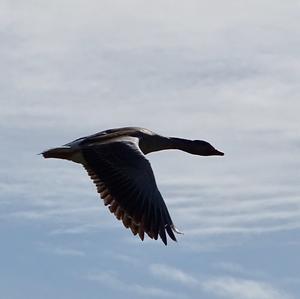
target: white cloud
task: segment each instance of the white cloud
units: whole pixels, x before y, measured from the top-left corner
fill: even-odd
[[[203,278],[197,278],[177,268],[162,264],[152,264],[150,267],[151,274],[165,280],[172,281],[179,283],[190,289],[198,288],[199,290],[219,296],[223,298],[236,299],[292,299],[292,297],[278,289],[274,288],[271,284],[255,279],[243,279],[238,277],[226,276],[218,276],[214,278],[207,279]],[[243,268],[241,265],[223,262],[214,265],[215,268],[221,269],[239,275],[264,276],[261,272],[258,271],[252,272]]]
[[[81,257],[85,256],[85,253],[83,251],[74,249],[66,248],[54,248],[53,251],[54,254],[64,256],[81,256]]]
[[[38,243],[38,247],[41,251],[52,254],[60,256],[79,257],[85,257],[86,255],[84,251],[78,249],[66,247],[56,246],[50,244],[42,243]]]
[[[137,283],[129,283],[124,280],[124,281],[117,277],[117,274],[113,272],[108,271],[106,272],[102,272],[95,274],[91,274],[87,276],[87,280],[88,279],[92,281],[98,282],[113,289],[118,290],[129,292],[139,295],[144,296],[149,296],[167,298],[185,298],[185,295],[177,294],[173,292],[160,288],[146,285],[142,285]]]
[[[248,236],[252,235],[256,235],[277,232],[281,232],[293,230],[297,230],[300,228],[300,224],[299,220],[294,222],[291,222],[280,225],[275,224],[267,227],[263,225],[259,226],[258,225],[249,227],[249,226],[228,227],[224,226],[215,226],[185,230],[187,236],[193,237],[194,236],[200,236],[223,235],[232,235],[237,234],[248,235]]]
[[[150,270],[151,274],[157,277],[183,284],[183,285],[190,286],[196,286],[198,283],[197,279],[196,279],[192,276],[176,268],[172,267],[162,264],[154,264],[150,265]]]
[[[251,269],[244,267],[241,265],[236,263],[228,262],[217,262],[212,265],[213,267],[214,268],[218,270],[218,272],[222,271],[230,274],[234,274],[239,277],[244,276],[249,277],[262,278],[266,278],[267,276],[265,273],[259,270],[255,269]]]
[[[56,255],[65,256],[82,257],[86,256],[85,255],[85,253],[83,251],[69,248],[62,248],[56,247],[58,248],[53,248],[49,249],[50,252]]]
[[[206,292],[214,294],[220,296],[221,298],[225,298],[246,299],[291,299],[292,297],[279,290],[268,284],[257,281],[228,277],[220,277],[212,279],[203,282],[202,287]]]
[[[113,252],[109,252],[108,255],[112,258],[118,261],[120,261],[126,263],[130,265],[136,266],[140,264],[139,260],[135,257],[124,254]]]
[[[213,265],[215,268],[231,272],[238,273],[245,273],[245,270],[241,265],[233,263],[225,262],[220,262]]]

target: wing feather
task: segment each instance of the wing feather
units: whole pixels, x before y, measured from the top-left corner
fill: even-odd
[[[108,206],[110,211],[115,214],[116,218],[122,221],[125,227],[130,229],[134,235],[138,235],[143,241],[145,232],[151,238],[157,239],[159,235],[166,246],[167,244],[166,230],[169,236],[172,240],[177,241],[173,231],[174,226],[164,201],[157,187],[152,169],[149,162],[140,151],[136,143],[123,141],[98,145],[86,146],[82,149],[82,153],[86,162],[85,168],[93,181],[96,185],[98,191],[103,199],[105,205]]]

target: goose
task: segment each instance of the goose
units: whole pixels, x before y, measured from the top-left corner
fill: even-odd
[[[146,154],[162,150],[177,149],[194,155],[207,156],[224,156],[223,152],[219,151],[206,141],[200,140],[191,140],[180,138],[162,136],[144,128],[134,127],[125,127],[106,130],[89,136],[77,139],[60,147],[52,148],[41,153],[44,158],[53,158],[69,160],[82,165],[96,186],[98,192],[111,213],[115,215],[117,219],[122,221],[126,228],[130,228],[133,234],[139,236],[143,242],[145,233],[152,239],[158,240],[158,236],[167,246],[167,234],[173,241],[177,241],[174,233],[180,233],[174,225],[162,196],[158,188],[150,163],[146,158]]]

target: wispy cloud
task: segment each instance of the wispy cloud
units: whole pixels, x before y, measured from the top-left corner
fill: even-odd
[[[41,244],[38,244],[38,248],[44,252],[60,256],[79,257],[85,257],[86,255],[84,251],[77,249],[64,247],[60,247],[48,244],[43,243],[39,243]]]
[[[186,227],[184,230],[186,236],[201,236],[237,234],[246,234],[250,235],[274,232],[299,229],[300,225],[300,207],[297,195],[281,196],[280,190],[275,196],[273,193],[269,194],[260,190],[256,191],[252,191],[251,196],[254,198],[249,198],[249,194],[247,188],[229,196],[225,190],[225,196],[210,194],[203,194],[211,199],[205,201],[193,196],[186,198],[182,195],[182,202],[176,198],[176,203],[173,207],[175,217],[181,222],[185,223]],[[199,198],[201,195],[201,190],[199,190]]]
[[[266,274],[259,270],[255,269],[256,270],[246,268],[239,264],[230,262],[217,262],[212,265],[213,268],[218,270],[218,273],[221,269],[221,271],[231,275],[235,274],[235,275],[240,277],[243,276],[255,278],[266,278]]]
[[[216,263],[212,266],[215,268],[231,272],[236,273],[245,273],[245,270],[241,265],[233,263],[225,262],[218,262],[220,263]]]
[[[126,263],[130,265],[136,266],[140,264],[139,260],[135,257],[129,255],[113,252],[114,253],[110,252],[107,254],[112,258],[118,261],[120,261]]]
[[[85,253],[83,251],[74,249],[66,248],[54,248],[53,251],[53,253],[57,255],[68,256],[81,256],[81,257],[85,256]]]
[[[66,256],[72,256],[79,257],[77,256],[84,257],[85,255],[85,253],[83,251],[69,248],[52,248],[54,249],[50,250],[53,254],[57,255]]]
[[[189,274],[177,268],[162,264],[154,264],[150,266],[151,274],[160,278],[182,284],[188,289],[199,289],[199,291],[207,292],[222,298],[249,299],[293,299],[290,295],[274,287],[270,284],[260,280],[254,279],[243,279],[239,277],[229,276],[218,276],[208,279],[203,277],[201,278]],[[241,266],[237,264],[227,263],[220,263],[214,266],[236,274],[250,274],[253,276],[257,276],[257,272],[253,273],[247,271]]]
[[[98,232],[103,229],[103,226],[101,223],[93,224],[83,224],[79,225],[76,223],[74,224],[68,224],[52,230],[48,233],[51,235],[73,235],[82,234],[93,233]],[[105,226],[104,224],[104,227],[108,228],[110,226]]]
[[[172,281],[188,286],[195,286],[199,283],[198,282],[194,277],[188,274],[183,271],[173,267],[168,266],[164,264],[152,264],[149,269],[152,275],[153,275],[159,278],[163,278],[163,279]]]
[[[133,293],[137,295],[146,296],[160,297],[167,298],[187,298],[183,295],[177,294],[173,292],[160,288],[136,283],[136,284],[129,283],[124,280],[119,279],[116,273],[107,271],[108,272],[103,272],[95,274],[91,274],[87,276],[87,279],[93,281],[103,284],[113,289],[115,289]]]
[[[292,299],[291,296],[281,291],[266,283],[261,282],[252,280],[248,280],[230,277],[218,277],[203,282],[202,287],[206,292],[214,294],[222,298],[249,299]]]
[[[269,233],[275,232],[279,232],[293,230],[297,230],[300,228],[300,224],[299,220],[294,222],[291,222],[280,225],[275,224],[267,227],[262,225],[260,226],[258,225],[250,227],[248,226],[230,227],[230,226],[225,227],[221,226],[214,226],[208,227],[198,228],[187,230],[185,230],[186,235],[191,237],[196,235],[199,236],[223,235],[241,234],[246,235],[253,235]]]

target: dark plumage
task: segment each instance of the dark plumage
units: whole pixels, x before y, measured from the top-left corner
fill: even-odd
[[[82,164],[95,184],[104,202],[115,215],[117,219],[121,220],[126,228],[130,228],[133,234],[138,235],[143,241],[145,232],[151,238],[156,239],[161,238],[166,246],[167,240],[166,232],[172,240],[177,241],[174,232],[178,233],[173,223],[163,199],[157,187],[154,175],[149,161],[145,158],[145,154],[156,151],[168,149],[178,149],[192,154],[205,156],[214,155],[225,155],[206,142],[199,140],[194,141],[185,139],[161,136],[147,129],[132,127],[127,127],[108,130],[92,135],[78,139],[61,147],[51,149],[42,153],[45,158],[56,158],[68,160]]]

